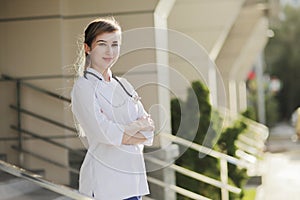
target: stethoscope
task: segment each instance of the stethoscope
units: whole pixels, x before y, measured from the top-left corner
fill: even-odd
[[[142,98],[140,97],[136,94],[130,94],[130,93],[125,87],[121,81],[115,76],[113,75],[115,74],[112,74],[112,78],[116,80],[122,88],[125,93],[135,102],[133,103],[138,103],[138,101]],[[89,71],[85,71],[83,72],[84,74],[84,78],[88,79],[87,76],[87,74],[89,74],[97,78],[98,80],[103,81],[101,77],[100,77],[94,73]],[[124,104],[116,106],[115,106],[102,95],[105,100],[114,107],[119,107],[123,105]]]

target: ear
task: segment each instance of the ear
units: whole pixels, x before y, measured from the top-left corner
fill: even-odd
[[[86,54],[89,54],[90,52],[90,48],[85,42],[84,45],[84,49]]]

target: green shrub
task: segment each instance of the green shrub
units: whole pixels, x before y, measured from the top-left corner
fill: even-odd
[[[179,99],[171,99],[171,113],[172,133],[178,136],[189,140],[201,145],[207,146],[229,154],[230,155],[234,156],[236,148],[233,142],[237,139],[238,135],[246,129],[246,124],[237,121],[232,127],[228,127],[219,136],[216,130],[220,130],[221,122],[222,120],[218,112],[213,110],[209,100],[209,90],[205,85],[198,81],[192,83],[192,88],[188,88],[188,93],[186,101],[183,101]],[[176,160],[176,164],[186,168],[205,175],[215,179],[220,180],[220,172],[218,160],[212,157],[201,154],[194,150],[180,147],[180,152],[182,155]],[[205,183],[197,181],[176,172],[176,181],[178,186],[185,188],[191,191],[213,199],[221,199],[221,194],[220,189]],[[229,177],[229,181],[238,187],[241,187],[245,181],[246,175],[245,170],[241,170],[232,165],[228,165]],[[189,198],[179,195],[178,194],[178,199],[183,200],[188,200]],[[238,196],[230,195],[234,198]],[[240,197],[244,194],[241,194]]]

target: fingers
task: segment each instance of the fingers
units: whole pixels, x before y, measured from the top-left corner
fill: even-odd
[[[153,131],[155,127],[154,125],[154,121],[151,119],[150,115],[145,115],[147,116],[144,116],[138,119],[137,122],[138,123],[140,128],[139,130],[142,131]]]
[[[147,120],[146,118],[147,126],[146,126],[141,130],[146,131],[153,131],[155,127],[154,125],[154,121],[150,118],[148,118]]]

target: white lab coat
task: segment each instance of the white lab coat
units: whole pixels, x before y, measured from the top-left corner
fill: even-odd
[[[79,191],[96,199],[105,200],[119,200],[135,196],[142,196],[150,193],[149,192],[143,155],[143,145],[121,145],[125,125],[147,114],[144,109],[140,101],[136,102],[130,97],[125,92],[117,81],[112,78],[110,82],[104,81],[102,75],[92,68],[86,69],[102,78],[102,82],[92,75],[87,74],[87,79],[83,77],[78,78],[74,85],[71,95],[72,103],[72,110],[75,117],[86,135],[89,147],[85,158],[80,170]],[[127,90],[132,94],[136,94],[132,86],[123,78],[119,78]],[[145,144],[151,146],[153,139],[153,132],[142,132],[148,139]]]

